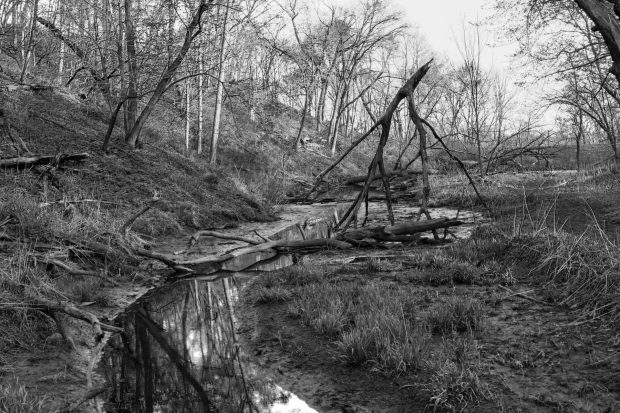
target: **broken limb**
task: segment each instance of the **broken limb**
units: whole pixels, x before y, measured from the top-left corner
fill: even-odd
[[[202,230],[194,233],[189,240],[188,245],[190,247],[196,244],[201,237],[212,237],[227,240],[232,240],[244,242],[252,245],[256,245],[261,244],[261,242],[247,237],[239,236],[217,232],[216,231]]]
[[[472,178],[468,172],[466,167],[462,161],[459,158],[452,154],[450,150],[445,144],[442,139],[430,123],[424,119],[420,119],[422,123],[429,127],[431,132],[435,138],[442,146],[451,159],[455,161],[459,166],[462,170],[468,179],[478,198],[485,209],[493,216],[493,212],[490,208],[486,203],[484,199],[478,190]]]

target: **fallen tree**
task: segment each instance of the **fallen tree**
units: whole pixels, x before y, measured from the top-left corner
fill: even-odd
[[[356,247],[376,247],[386,242],[410,243],[419,241],[419,233],[463,225],[462,221],[455,219],[439,218],[422,221],[413,221],[392,225],[359,228],[335,233],[333,238],[320,238],[296,240],[259,240],[247,237],[227,234],[211,231],[198,231],[192,235],[189,242],[190,247],[195,245],[201,237],[210,237],[222,239],[239,241],[249,245],[240,247],[216,256],[208,256],[187,260],[176,261],[164,255],[137,249],[135,254],[157,260],[174,270],[176,276],[187,275],[212,274],[225,268],[226,264],[242,258],[249,258],[254,256],[255,261],[248,260],[244,268],[236,269],[240,271],[273,259],[282,253],[302,253],[314,251],[321,249],[339,249],[344,250]]]
[[[422,171],[414,170],[398,169],[386,173],[385,176],[388,178],[402,177],[411,176],[416,176],[422,174]],[[368,175],[360,175],[347,178],[344,182],[345,185],[354,185],[360,183],[364,183],[368,179]],[[373,181],[383,179],[383,175],[377,174],[370,179]]]
[[[424,125],[430,126],[427,121],[423,120],[417,112],[414,102],[414,95],[416,88],[428,71],[432,62],[432,59],[417,70],[398,91],[381,116],[376,120],[372,114],[373,124],[367,132],[351,144],[338,159],[317,175],[314,185],[307,195],[309,199],[320,185],[325,177],[338,165],[358,146],[381,126],[381,133],[375,154],[369,166],[367,176],[360,182],[364,182],[364,186],[359,192],[357,197],[336,225],[339,230],[345,231],[356,218],[360,207],[364,203],[368,211],[369,191],[372,183],[380,177],[383,183],[383,188],[389,221],[394,225],[394,217],[392,205],[392,195],[390,185],[390,173],[386,172],[384,164],[384,150],[390,135],[391,126],[393,117],[401,101],[406,100],[409,117],[415,126],[419,142],[419,147],[416,159],[420,158],[422,169],[421,173],[422,179],[421,215],[425,215],[427,219],[431,219],[428,209],[428,202],[430,195],[429,171],[427,149],[427,132]],[[452,159],[456,159],[468,177],[478,196],[482,199],[462,162],[455,157],[439,138],[439,142]],[[433,136],[438,137],[433,128]]]
[[[74,154],[41,155],[20,156],[0,159],[0,168],[20,168],[37,166],[42,165],[53,165],[57,166],[68,161],[80,161],[89,157],[89,153],[78,153]]]

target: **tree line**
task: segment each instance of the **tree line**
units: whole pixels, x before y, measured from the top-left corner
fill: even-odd
[[[181,143],[187,151],[208,152],[209,163],[217,163],[223,113],[235,106],[244,108],[249,122],[261,122],[275,112],[265,108],[282,106],[297,124],[294,135],[288,137],[292,149],[299,149],[314,140],[334,156],[347,139],[369,129],[397,91],[423,63],[435,56],[434,67],[415,91],[415,103],[422,118],[431,120],[450,148],[468,158],[481,176],[504,164],[523,168],[526,161],[546,159],[549,147],[561,139],[576,144],[578,166],[580,146],[587,142],[606,141],[618,163],[617,136],[620,105],[620,2],[608,0],[561,0],[495,1],[498,12],[511,18],[507,34],[521,41],[522,51],[544,76],[552,77],[559,87],[536,107],[525,108],[517,100],[513,81],[483,66],[484,41],[479,24],[464,26],[458,40],[460,56],[437,57],[422,35],[405,24],[402,17],[384,0],[363,0],[352,6],[312,5],[296,0],[281,2],[261,0],[0,0],[0,54],[17,69],[13,75],[21,83],[43,81],[57,86],[78,88],[100,100],[109,114],[110,125],[102,144],[108,150],[114,130],[120,123],[125,146],[139,148],[143,129],[158,104],[165,104],[185,118],[185,134]],[[395,161],[394,170],[409,166],[419,152],[417,131],[404,107],[395,110],[391,152]],[[561,109],[557,124],[552,128],[541,125],[541,112],[552,104]],[[426,144],[432,149],[437,143],[432,140]]]

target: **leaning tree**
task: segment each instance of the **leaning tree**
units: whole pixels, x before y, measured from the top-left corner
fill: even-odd
[[[426,126],[452,159],[456,161],[466,175],[480,200],[483,205],[488,209],[463,163],[453,155],[429,122],[419,116],[414,101],[414,93],[418,85],[431,67],[432,59],[419,68],[399,90],[389,104],[384,112],[374,123],[365,134],[352,143],[348,149],[334,162],[324,170],[316,177],[316,181],[308,196],[316,191],[325,176],[346,158],[349,153],[369,137],[380,127],[381,132],[376,151],[370,163],[364,185],[354,201],[337,223],[337,228],[342,231],[346,230],[357,215],[363,202],[368,211],[369,190],[373,181],[379,176],[382,181],[384,190],[389,221],[393,226],[394,222],[389,176],[386,172],[384,158],[384,149],[389,139],[393,116],[401,103],[405,98],[409,116],[416,128],[419,141],[419,156],[422,166],[422,200],[421,210],[430,220],[430,215],[428,211],[428,200],[430,195],[429,172],[427,150],[427,136]]]

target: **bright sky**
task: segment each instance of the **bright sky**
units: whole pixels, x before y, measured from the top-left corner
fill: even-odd
[[[490,24],[484,24],[485,19],[493,13],[492,6],[493,0],[392,0],[392,4],[399,10],[403,11],[405,21],[414,26],[419,28],[420,32],[427,40],[433,50],[446,56],[455,61],[460,59],[459,53],[456,41],[462,42],[463,34],[463,25],[471,27],[470,23],[483,22],[480,31],[485,44],[483,59],[485,66],[502,72],[509,66],[510,56],[515,50],[515,45],[503,44],[499,39],[502,34],[494,32]]]

